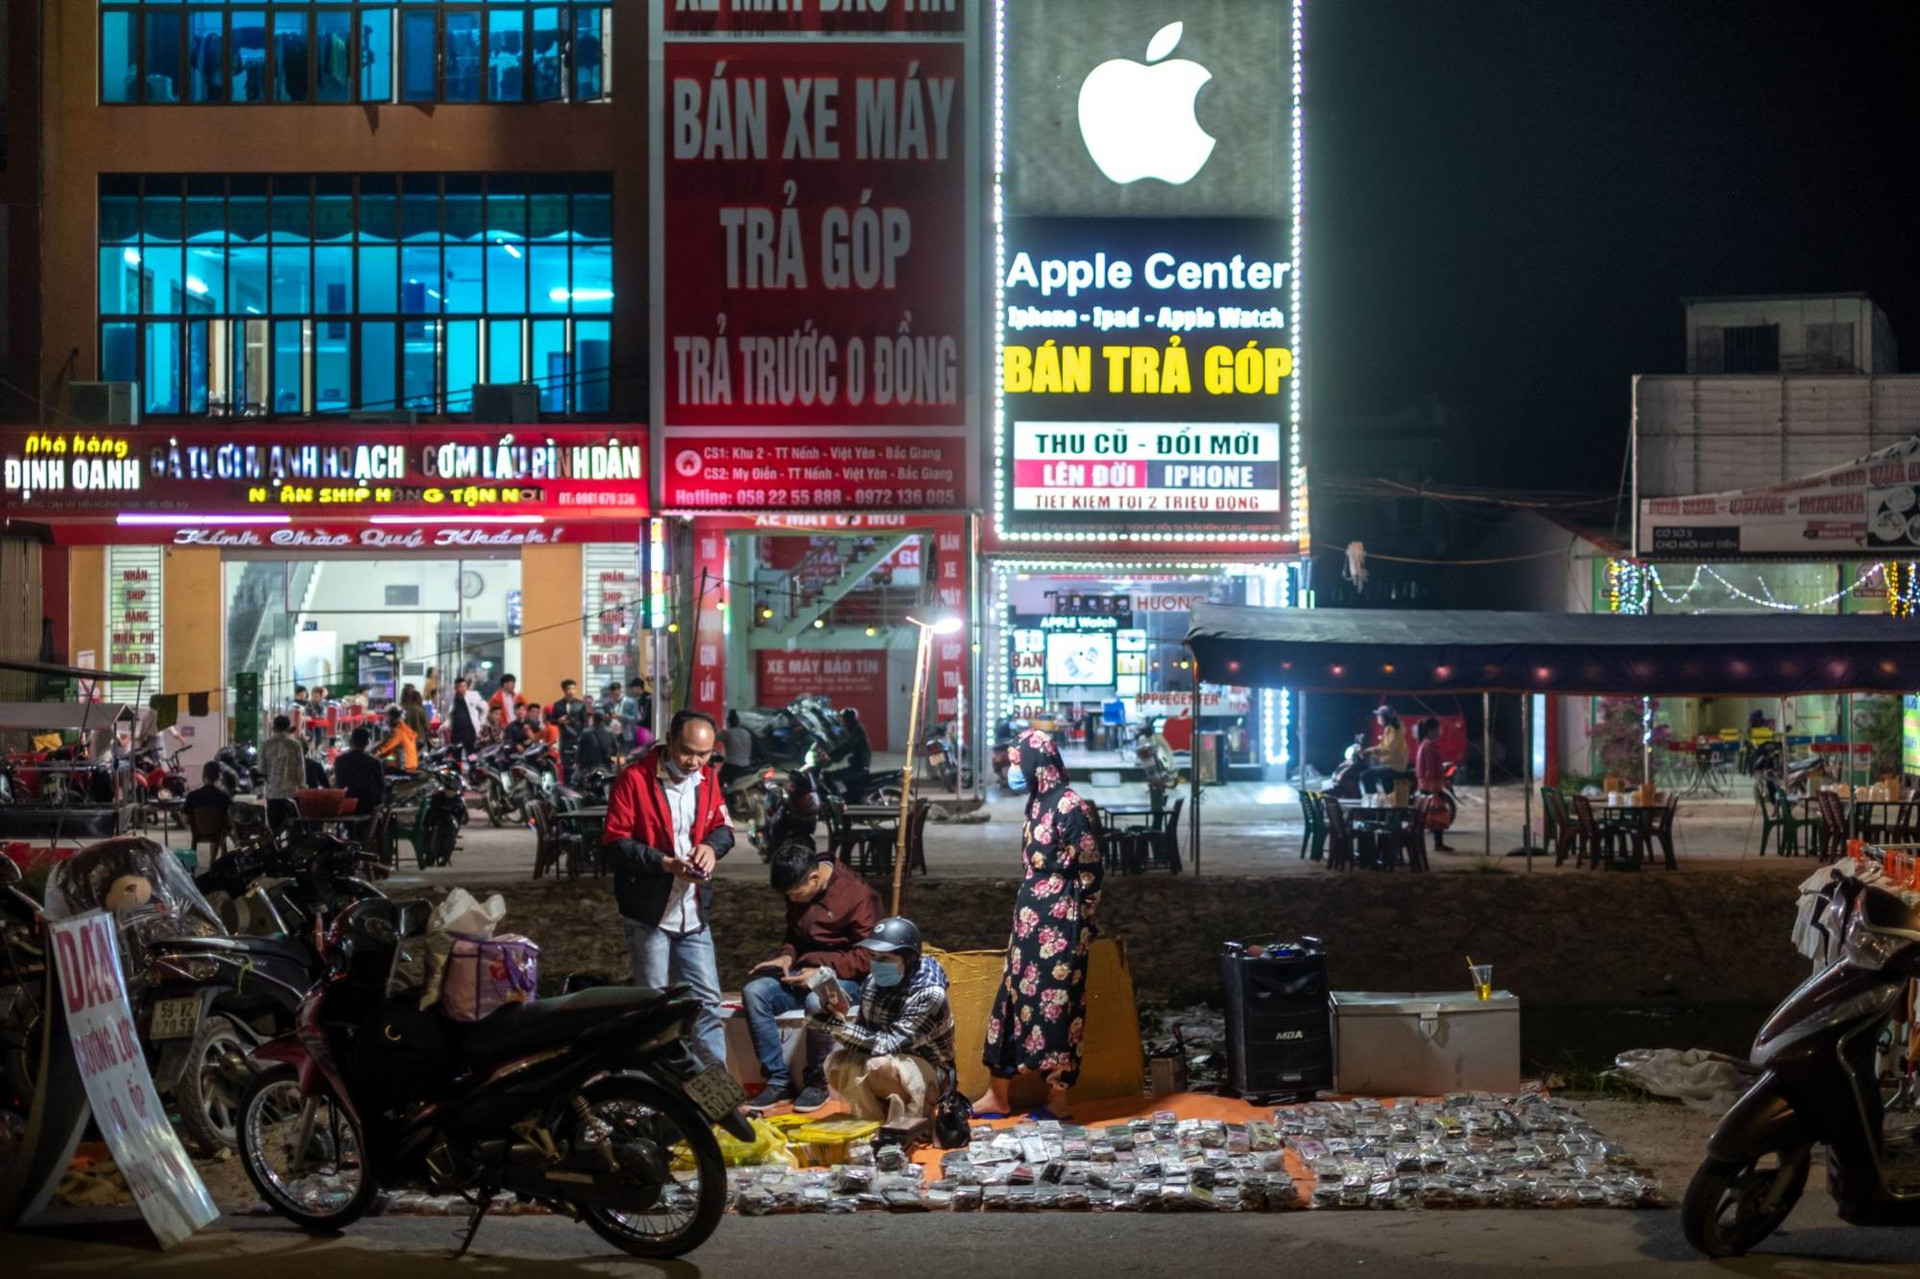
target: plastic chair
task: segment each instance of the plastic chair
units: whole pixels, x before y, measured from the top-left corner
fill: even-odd
[[[1426,848],[1427,820],[1430,812],[1439,801],[1435,796],[1423,794],[1413,800],[1407,825],[1395,834],[1395,841],[1400,852],[1404,853],[1409,870],[1426,871],[1430,869]],[[1386,859],[1390,868],[1394,857],[1394,849],[1389,847]]]
[[[1326,862],[1328,869],[1338,871],[1351,869],[1353,864],[1354,836],[1347,811],[1334,799],[1326,799],[1324,803],[1324,813],[1327,820],[1328,836],[1328,848]]]
[[[1677,795],[1670,793],[1664,806],[1654,814],[1646,833],[1649,844],[1659,846],[1666,868],[1677,869],[1677,861],[1674,847],[1673,824],[1677,808]]]
[[[1562,797],[1557,789],[1542,784],[1540,791],[1542,810],[1542,839],[1544,847],[1554,853],[1556,866],[1564,862],[1573,833],[1569,826],[1562,802]]]
[[[1156,860],[1162,861],[1172,873],[1178,874],[1182,870],[1178,842],[1179,823],[1185,800],[1184,796],[1175,801],[1171,808],[1165,811],[1154,825],[1131,832],[1140,838],[1149,866]]]
[[[1762,827],[1758,856],[1765,856],[1769,839],[1782,825],[1781,815],[1771,796],[1774,785],[1764,777],[1754,781],[1756,802],[1760,811]],[[1776,843],[1777,855],[1784,855],[1785,832]]]
[[[1300,858],[1321,861],[1327,836],[1326,798],[1322,792],[1307,791],[1302,794],[1302,808],[1304,827]]]
[[[1582,844],[1576,855],[1576,867],[1584,859],[1589,867],[1595,868],[1612,862],[1618,841],[1618,833],[1611,828],[1602,826],[1595,816],[1592,800],[1587,795],[1577,794],[1572,797]]]
[[[217,808],[201,807],[190,810],[187,815],[190,838],[188,850],[197,859],[197,848],[204,843],[209,847],[209,861],[216,860],[225,852],[232,827],[231,819],[228,812]]]

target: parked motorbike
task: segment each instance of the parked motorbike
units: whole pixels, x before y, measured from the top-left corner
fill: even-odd
[[[809,750],[826,741],[826,726],[809,701],[795,700],[776,712],[758,708],[741,712],[741,723],[749,732],[754,742],[753,757],[755,762],[782,768],[792,768],[799,765]]]
[[[177,970],[154,959],[170,945],[192,939],[229,940],[217,916],[173,854],[152,840],[127,836],[92,845],[59,864],[48,882],[44,911],[48,919],[66,919],[97,909],[113,915],[119,935],[129,1001],[154,1083],[178,1115],[183,1139],[196,1153],[209,1154],[232,1141],[233,1109],[244,1083],[246,1049],[254,1038],[238,1013],[215,1007],[208,1016],[207,1000],[169,988],[178,979],[191,988],[218,975],[211,969]]]
[[[514,817],[509,795],[511,784],[508,748],[502,743],[472,753],[466,761],[465,781],[466,787],[480,796],[491,826],[499,829]]]
[[[256,748],[250,744],[233,744],[222,748],[215,753],[214,760],[221,766],[229,794],[253,793],[264,785],[264,773],[258,766]]]
[[[935,788],[950,791],[957,791],[972,778],[958,745],[954,721],[948,720],[939,725],[923,744],[922,750],[927,766],[927,777]]]
[[[834,796],[849,804],[898,806],[904,784],[902,769],[875,770],[855,775],[845,770],[827,771],[822,768],[822,755],[816,750],[808,754],[798,770],[813,775],[815,788],[822,793]]]
[[[47,994],[48,962],[47,939],[40,905],[24,889],[20,868],[9,858],[0,855],[0,1108],[25,1116],[32,1101]]]
[[[180,760],[180,750],[164,751],[156,741],[147,745],[135,752],[132,759],[132,774],[143,823],[147,827],[162,825],[167,813],[157,807],[158,802],[183,799],[189,788]]]
[[[1883,1075],[1882,1057],[1886,1031],[1912,978],[1920,977],[1920,911],[1893,892],[1835,871],[1811,920],[1833,960],[1783,1000],[1758,1033],[1750,1058],[1764,1072],[1719,1123],[1683,1201],[1682,1222],[1687,1241],[1709,1257],[1744,1254],[1783,1224],[1806,1186],[1814,1145],[1826,1147],[1827,1184],[1843,1220],[1855,1225],[1920,1225],[1920,1133],[1909,1110],[1900,1129],[1889,1126]]]
[[[459,831],[468,821],[464,784],[456,768],[443,762],[441,766],[389,777],[387,800],[374,824],[373,846],[388,865],[397,865],[402,841],[411,845],[417,867],[421,869],[449,865],[458,843]]]
[[[515,750],[510,749],[506,791],[506,812],[522,824],[531,820],[531,805],[538,800],[551,803],[558,784],[557,764],[545,744],[537,744]]]
[[[378,903],[358,903],[336,919],[325,937],[328,976],[308,993],[294,1031],[263,1046],[256,1055],[267,1064],[242,1101],[241,1161],[259,1193],[277,1214],[312,1232],[335,1232],[361,1217],[382,1189],[461,1195],[476,1206],[459,1251],[469,1246],[495,1194],[503,1191],[580,1219],[604,1239],[634,1256],[667,1257],[683,1255],[708,1238],[724,1213],[727,1176],[712,1123],[747,1141],[753,1130],[737,1109],[745,1097],[721,1063],[703,1063],[689,1042],[699,1005],[684,985],[658,991],[610,985],[505,1008],[468,1026],[419,1010],[417,990],[389,990],[394,954],[409,929]]]

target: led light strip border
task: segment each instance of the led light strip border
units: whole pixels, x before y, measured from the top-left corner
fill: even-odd
[[[992,222],[993,228],[993,526],[997,537],[1010,542],[1274,544],[1294,541],[1303,555],[1309,548],[1308,498],[1301,429],[1303,398],[1301,374],[1301,284],[1304,238],[1304,0],[1292,0],[1290,42],[1292,56],[1290,131],[1291,221],[1291,260],[1288,325],[1294,363],[1288,389],[1289,529],[1285,532],[1204,532],[1052,531],[1014,532],[1007,527],[1007,470],[1004,366],[1006,234],[1006,9],[1011,0],[995,0],[993,14]]]
[[[1734,598],[1772,611],[1794,613],[1824,610],[1877,580],[1887,586],[1892,616],[1912,616],[1920,600],[1920,584],[1911,572],[1903,574],[1895,561],[1879,561],[1866,565],[1848,586],[1807,603],[1797,604],[1779,599],[1763,576],[1757,579],[1761,594],[1757,596],[1734,583],[1709,564],[1696,564],[1686,588],[1669,590],[1657,566],[1616,558],[1608,562],[1608,602],[1611,613],[1648,614],[1655,596],[1670,607],[1686,604],[1703,586],[1703,579],[1710,579]]]
[[[1262,598],[1251,602],[1269,607],[1290,608],[1304,606],[1303,568],[1296,562],[1271,564],[1227,561],[1078,561],[1043,559],[998,559],[991,561],[996,608],[991,617],[996,632],[993,658],[986,664],[986,722],[995,724],[1009,709],[1011,698],[1009,681],[1011,636],[1009,579],[1018,574],[1030,574],[1103,578],[1142,575],[1163,576],[1180,571],[1252,578]],[[1294,695],[1291,689],[1261,689],[1259,720],[1262,731],[1261,751],[1266,764],[1286,768],[1292,761],[1290,750]]]

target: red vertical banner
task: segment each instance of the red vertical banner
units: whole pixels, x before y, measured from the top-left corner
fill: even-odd
[[[961,717],[964,709],[964,690],[972,628],[965,624],[956,634],[934,636],[931,675],[932,700],[928,708],[932,728]],[[935,572],[934,591],[940,612],[970,623],[966,577],[970,557],[966,554],[966,526],[958,519],[935,534]]]
[[[727,601],[730,593],[728,579],[728,536],[725,530],[700,521],[694,528],[694,633],[688,706],[721,716],[725,711],[727,648]]]

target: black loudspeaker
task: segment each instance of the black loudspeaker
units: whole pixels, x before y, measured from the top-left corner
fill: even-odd
[[[1227,942],[1222,957],[1225,1002],[1229,1090],[1242,1096],[1307,1095],[1333,1086],[1331,1023],[1325,952],[1317,938],[1304,938],[1296,942]]]

